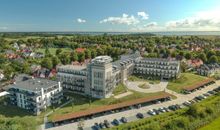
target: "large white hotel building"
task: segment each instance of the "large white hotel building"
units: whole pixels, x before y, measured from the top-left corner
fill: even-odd
[[[172,60],[168,59],[150,58],[142,58],[139,52],[129,55],[122,55],[120,60],[113,62],[111,57],[107,56],[99,56],[93,59],[89,64],[84,66],[68,65],[62,66],[58,68],[57,80],[61,82],[64,89],[68,89],[77,93],[89,96],[96,98],[107,98],[111,96],[114,88],[117,84],[121,83],[125,83],[128,77],[132,74],[151,76],[155,76],[160,78],[167,79],[177,78],[180,73],[180,65],[179,61]]]

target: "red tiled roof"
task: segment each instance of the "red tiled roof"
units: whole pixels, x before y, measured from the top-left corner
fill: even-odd
[[[121,103],[110,105],[102,106],[97,108],[85,110],[86,111],[81,111],[67,114],[56,116],[52,119],[53,122],[57,122],[66,120],[78,118],[91,115],[98,113],[114,110],[121,108],[122,108],[134,105],[148,102],[163,98],[170,97],[171,95],[167,93],[162,93],[162,94],[149,97],[141,98],[129,101],[126,101]]]
[[[215,80],[211,78],[204,80],[198,83],[188,86],[184,87],[184,90],[191,91],[200,87],[203,85],[204,85],[213,81]]]
[[[85,51],[87,49],[85,48],[78,48],[75,50],[77,53],[81,53]]]

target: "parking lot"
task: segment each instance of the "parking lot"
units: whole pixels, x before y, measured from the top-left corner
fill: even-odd
[[[220,81],[218,80],[213,84],[199,90],[197,90],[189,94],[185,95],[177,93],[167,89],[165,89],[165,91],[177,97],[176,99],[160,103],[141,107],[141,108],[132,109],[125,111],[108,115],[105,115],[84,121],[84,129],[86,130],[90,130],[95,129],[94,125],[96,122],[99,128],[100,122],[105,128],[107,123],[107,127],[111,127],[114,125],[122,124],[123,122],[120,118],[125,117],[127,121],[128,122],[135,121],[142,117],[145,118],[161,113],[172,110],[179,109],[179,107],[184,107],[188,106],[193,102],[188,102],[192,100],[200,101],[204,99],[210,95],[214,94],[216,92],[210,91],[217,88],[220,86]],[[50,128],[47,129],[49,130],[61,130],[59,129],[66,130],[74,130],[78,128],[78,123],[76,122],[77,123],[72,123],[59,126]],[[169,107],[169,109],[164,109],[164,107],[167,108]],[[103,120],[107,120],[107,122],[105,121]],[[157,109],[162,108],[159,110]],[[114,122],[111,121],[115,120],[114,121]],[[140,113],[142,114],[137,114]]]

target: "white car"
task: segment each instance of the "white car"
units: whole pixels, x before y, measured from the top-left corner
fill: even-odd
[[[156,114],[153,110],[149,110],[148,113],[150,115],[156,115]]]
[[[167,111],[163,108],[159,108],[158,110],[163,113]]]

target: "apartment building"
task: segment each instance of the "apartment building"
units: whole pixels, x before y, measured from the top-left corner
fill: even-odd
[[[209,77],[214,75],[215,73],[219,73],[220,71],[220,65],[216,63],[212,64],[205,64],[201,65],[198,69],[197,67],[197,74],[204,76],[208,76]]]
[[[162,78],[163,79],[167,79],[178,78],[180,74],[180,65],[179,61],[172,60],[168,59],[152,58],[142,58],[144,59],[139,59],[135,61],[135,66],[134,73],[136,74],[149,76]]]
[[[9,94],[10,102],[11,104],[27,110],[32,113],[36,115],[38,115],[40,114],[42,110],[44,110],[48,107],[54,104],[60,104],[63,97],[62,88],[60,82],[37,78],[32,78],[24,81],[22,81],[18,83],[15,82],[14,84],[7,86]]]
[[[108,56],[99,56],[93,59],[87,66],[79,65],[78,66],[74,65],[70,65],[62,66],[58,68],[57,79],[60,82],[62,82],[64,89],[68,89],[81,94],[97,98],[107,98],[111,96],[114,89],[117,84],[121,83],[125,83],[128,77],[133,74],[146,75],[151,76],[155,76],[166,79],[177,78],[180,73],[180,63],[177,61],[165,59],[149,58],[142,58],[139,52],[128,55],[122,55],[120,59],[116,61],[112,62],[112,58]]]

